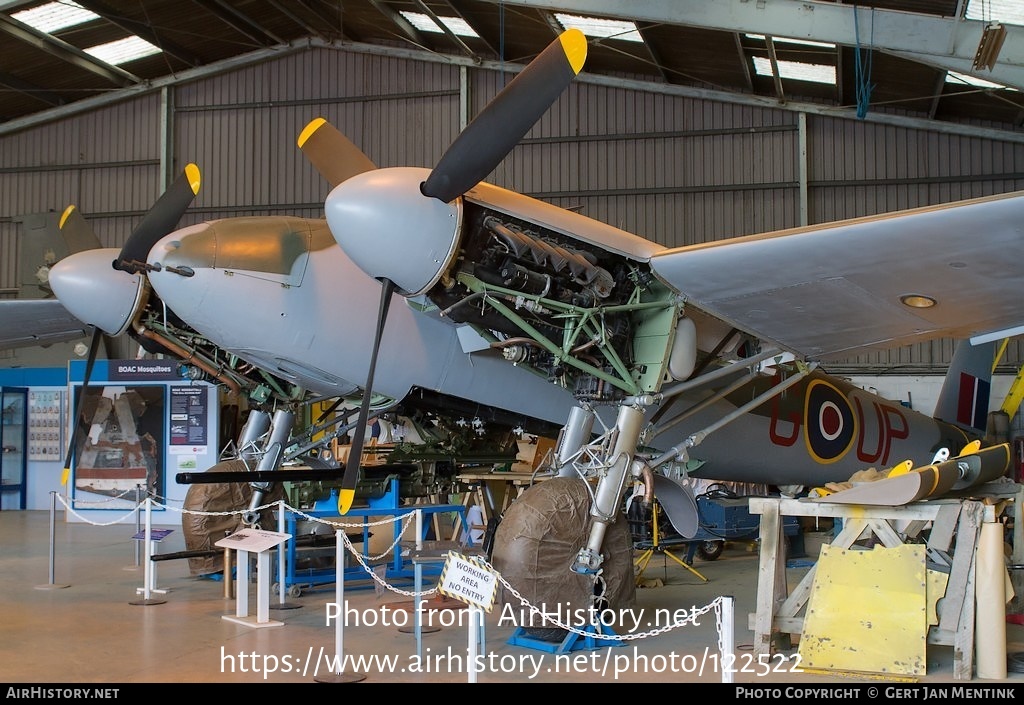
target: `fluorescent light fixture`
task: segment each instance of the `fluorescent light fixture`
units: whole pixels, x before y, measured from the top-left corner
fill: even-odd
[[[18,12],[12,13],[11,17],[41,32],[50,33],[97,19],[98,15],[69,0],[57,2],[51,2]]]
[[[828,43],[808,40],[785,37],[773,36],[772,38],[773,42],[778,43],[796,44],[810,46],[834,49],[836,45],[832,43]],[[745,36],[752,39],[767,40],[767,35],[747,33]]]
[[[421,31],[437,33],[442,33],[443,31],[431,17],[423,13],[418,13],[406,11],[401,11],[400,14],[404,17],[417,29]],[[450,31],[459,36],[472,37],[479,37],[478,33],[473,30],[462,18],[445,16],[439,16],[438,18]]]
[[[159,48],[137,36],[132,35],[126,38],[84,49],[86,53],[100,60],[113,65],[118,65],[161,52]]]
[[[836,71],[835,66],[788,61],[777,61],[780,78],[836,85]],[[768,76],[773,76],[772,65],[768,58],[754,57],[755,70],[759,75]]]
[[[604,19],[560,13],[556,13],[555,17],[564,28],[569,29],[573,28],[578,29],[588,36],[602,38],[608,38],[633,42],[644,42],[635,24],[630,21]]]

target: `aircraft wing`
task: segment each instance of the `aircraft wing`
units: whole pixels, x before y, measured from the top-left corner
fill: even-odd
[[[57,299],[11,299],[0,301],[0,350],[39,346],[72,340],[90,335],[92,328],[70,314]]]
[[[687,298],[688,305],[703,309],[740,329],[808,359],[848,356],[941,337],[965,338],[1009,330],[1024,324],[1024,192],[1003,195],[820,225],[667,250],[651,256],[653,271]],[[907,295],[925,296],[936,302],[930,308],[916,308],[900,302]]]

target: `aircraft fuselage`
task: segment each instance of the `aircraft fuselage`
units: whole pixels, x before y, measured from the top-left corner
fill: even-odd
[[[160,241],[149,257],[162,268],[149,274],[154,291],[178,315],[219,347],[325,397],[352,393],[366,374],[380,285],[355,267],[333,240],[324,221],[278,217],[225,219],[185,228]],[[885,467],[908,458],[924,464],[943,443],[964,444],[967,439],[962,431],[823,374],[817,373],[708,436],[688,453],[692,460],[705,461],[691,474],[714,479],[762,483],[815,485],[848,478],[853,472],[872,466]],[[374,391],[400,400],[417,389],[432,390],[561,425],[577,402],[572,393],[525,365],[511,364],[467,323],[456,324],[433,308],[396,296],[384,333]],[[655,437],[650,446],[660,450],[671,448],[770,387],[773,378],[761,374],[748,384]],[[614,423],[614,405],[598,401],[593,405],[608,426]],[[695,402],[708,390],[698,389],[678,409]],[[660,408],[656,404],[644,410],[649,419]]]

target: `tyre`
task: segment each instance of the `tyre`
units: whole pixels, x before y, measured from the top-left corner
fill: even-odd
[[[724,541],[702,541],[697,548],[697,555],[705,561],[712,561],[717,559],[722,553],[724,549]]]

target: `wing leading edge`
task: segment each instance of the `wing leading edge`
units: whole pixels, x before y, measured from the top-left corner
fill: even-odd
[[[1024,191],[1008,194],[668,250],[651,256],[653,271],[687,298],[687,303],[807,359],[826,359],[891,348],[923,340],[945,337],[965,338],[1011,329],[1024,323]],[[931,308],[913,308],[900,302],[907,294],[927,297],[937,302]]]

